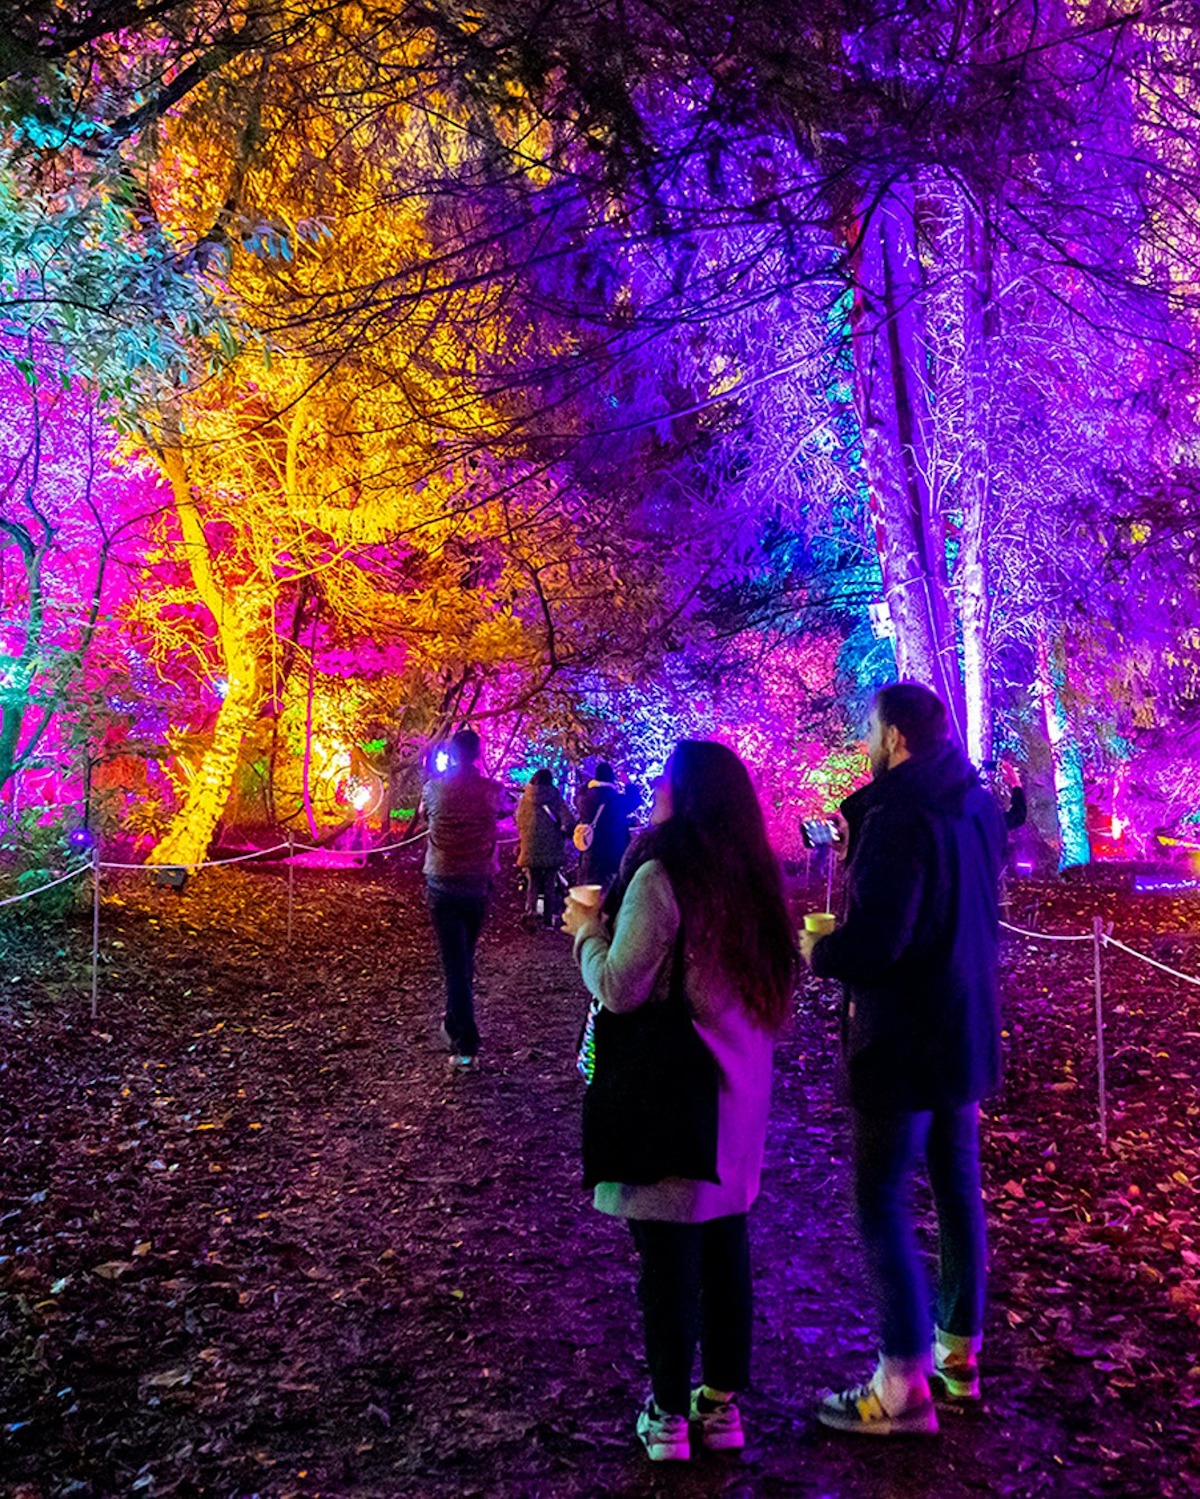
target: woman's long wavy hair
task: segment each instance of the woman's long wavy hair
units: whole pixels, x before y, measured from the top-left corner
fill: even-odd
[[[750,776],[738,756],[725,745],[712,741],[684,740],[675,747],[668,764],[673,813],[667,821],[650,827],[628,850],[612,906],[616,908],[636,868],[655,858],[665,866],[684,917],[686,938],[691,948],[709,950],[729,981],[739,989],[748,1010],[765,1028],[778,1028],[787,1016],[797,976],[797,957],[784,897],[780,867],[768,841],[763,816]]]

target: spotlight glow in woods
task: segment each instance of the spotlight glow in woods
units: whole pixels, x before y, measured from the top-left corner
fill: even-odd
[[[781,850],[799,854],[799,817],[831,806],[862,773],[861,722],[873,687],[900,673],[939,690],[973,759],[1024,778],[1032,805],[1021,868],[1161,852],[1200,815],[1195,729],[1197,376],[1195,78],[1182,36],[1118,5],[1016,4],[959,34],[926,7],[864,17],[801,0],[785,28],[771,7],[751,7],[732,36],[720,7],[504,7],[504,18],[445,14],[435,32],[408,8],[379,25],[355,6],[224,6],[183,26],[170,5],[84,43],[66,33],[12,61],[0,134],[0,794],[13,818],[123,837],[153,862],[194,864],[222,828],[386,831],[413,804],[426,749],[466,718],[485,722],[495,769],[519,779],[538,763],[580,769],[597,754],[645,776],[681,733],[718,733],[754,765]]]

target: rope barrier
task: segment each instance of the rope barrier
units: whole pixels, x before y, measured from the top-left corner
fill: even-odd
[[[365,856],[391,853],[396,850],[410,845],[428,836],[428,828],[396,843],[376,846],[330,850],[321,846],[296,843],[291,846],[298,851],[323,852],[330,851]]]
[[[81,874],[89,872],[92,866],[89,862],[35,889],[18,894],[0,901],[0,908],[30,899],[46,891],[77,877]]]
[[[1115,948],[1169,975],[1194,986],[1200,987],[1200,978],[1182,973],[1135,949],[1131,948],[1111,936],[1105,936],[1103,940],[1105,945]]]
[[[193,872],[200,869],[230,865],[266,856],[289,848],[289,844],[282,843],[271,848],[256,850],[249,853],[224,859],[211,860],[194,863],[142,863],[138,864],[101,861],[100,868],[110,870],[124,870],[157,871],[183,868]]]
[[[1102,934],[1101,939],[1104,945],[1112,947],[1151,966],[1168,975],[1200,988],[1200,977],[1189,975],[1171,967],[1127,945],[1109,934]],[[1091,934],[1079,935],[1066,935],[1042,933],[1023,928],[1001,921],[1000,926],[1008,931],[1031,939],[1052,942],[1092,942],[1096,939]]]
[[[1090,935],[1062,935],[1042,933],[1019,927],[1000,920],[999,925],[1007,931],[1035,940],[1058,942],[1092,942],[1094,938]]]

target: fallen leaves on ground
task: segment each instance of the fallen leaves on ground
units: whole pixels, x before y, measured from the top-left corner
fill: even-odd
[[[284,877],[266,870],[211,870],[180,894],[125,878],[105,900],[99,1023],[89,1021],[88,929],[45,930],[27,921],[0,932],[0,1471],[21,1499],[63,1494],[577,1495],[658,1491],[630,1432],[644,1384],[628,1233],[592,1212],[577,1185],[579,1085],[572,1065],[583,1000],[563,938],[520,930],[510,892],[500,900],[479,954],[484,1066],[476,1076],[450,1077],[436,1039],[440,984],[414,866],[391,872],[298,873],[295,944],[287,948]],[[884,1499],[884,1495],[1200,1494],[1199,993],[1112,951],[1104,956],[1110,1148],[1098,1148],[1092,950],[1007,939],[1004,959],[1008,1078],[988,1112],[985,1169],[994,1265],[983,1417],[945,1420],[940,1444],[866,1449],[819,1432],[810,1411],[819,1388],[863,1377],[873,1357],[873,1318],[851,1218],[844,1119],[835,1101],[836,995],[811,982],[781,1044],[764,1195],[752,1218],[758,1286],[756,1387],[745,1402],[752,1443],[740,1464],[701,1458],[671,1481],[679,1496],[804,1492]],[[1085,932],[1098,913],[1130,944],[1200,973],[1200,904],[1077,887],[1020,888],[1046,929]]]

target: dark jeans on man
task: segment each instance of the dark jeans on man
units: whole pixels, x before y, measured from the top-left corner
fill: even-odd
[[[751,1345],[752,1297],[746,1215],[739,1214],[695,1224],[642,1220],[629,1220],[641,1261],[638,1291],[644,1318],[646,1348],[655,1403],[661,1412],[684,1415],[689,1411],[694,1352],[699,1338],[703,1381],[713,1389],[732,1391],[744,1389],[748,1383]]]
[[[981,1333],[986,1285],[986,1245],[984,1212],[980,1187],[978,1103],[930,1111],[872,1114],[856,1110],[852,1116],[856,1200],[869,1277],[881,1318],[881,1350],[886,1357],[915,1358],[928,1353],[932,1334],[927,1284],[916,1241],[910,1199],[911,1177],[919,1156],[924,1153],[938,1218],[940,1263],[936,1304],[937,1327],[963,1337]]]
[[[459,1054],[473,1056],[478,1049],[480,1039],[475,1019],[473,986],[475,949],[487,913],[488,897],[485,893],[469,893],[438,888],[430,884],[428,891],[429,907],[442,961],[446,990],[445,1028],[452,1047]]]

